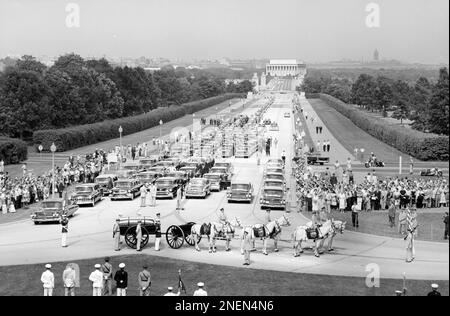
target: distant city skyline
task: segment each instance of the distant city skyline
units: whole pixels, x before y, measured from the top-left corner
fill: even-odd
[[[44,0],[1,0],[0,5],[0,56],[12,55],[55,56],[73,52],[82,56],[100,58],[105,55],[109,57],[138,58],[142,56],[189,60],[222,59],[271,59],[294,58],[309,63],[323,63],[342,60],[370,61],[376,48],[380,54],[380,59],[397,60],[408,63],[439,64],[449,64],[449,0],[378,0],[380,27],[368,27],[366,6],[372,1],[352,0],[341,1],[323,0],[312,1],[302,0],[188,0],[128,0],[74,0],[70,1]],[[79,7],[79,27],[68,27],[67,20],[73,12],[70,8],[66,13],[66,7],[71,1]]]

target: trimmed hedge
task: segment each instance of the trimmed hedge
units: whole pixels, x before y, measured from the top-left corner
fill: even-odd
[[[0,160],[3,160],[5,164],[16,164],[27,159],[27,144],[23,141],[18,139],[8,138],[9,137],[0,136]]]
[[[176,105],[165,108],[158,108],[147,113],[143,114],[95,123],[70,127],[62,129],[52,129],[35,131],[33,135],[33,141],[36,147],[42,144],[44,153],[50,151],[50,147],[53,141],[59,152],[64,151],[112,139],[117,138],[119,126],[122,126],[124,135],[132,134],[147,129],[158,126],[160,120],[166,123],[170,121],[201,110],[233,98],[242,98],[244,94],[234,93],[230,93],[210,98],[191,102],[180,105]]]
[[[326,94],[319,94],[319,98],[342,114],[348,118],[356,125],[374,137],[396,148],[403,153],[408,154],[420,160],[426,161],[430,160],[449,161],[449,137],[426,133],[415,130],[402,127],[397,125],[393,125],[379,118],[374,117],[354,107],[349,105],[338,99]]]

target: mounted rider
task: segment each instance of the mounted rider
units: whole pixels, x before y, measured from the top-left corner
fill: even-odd
[[[220,211],[218,218],[219,216],[219,222],[223,227],[223,229],[224,231],[227,226],[230,226],[230,224],[224,210],[224,208],[221,208]]]

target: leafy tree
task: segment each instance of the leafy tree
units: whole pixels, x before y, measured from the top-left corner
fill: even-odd
[[[411,89],[407,83],[398,79],[394,84],[394,91],[393,104],[396,108],[392,116],[393,118],[400,119],[402,125],[404,119],[408,118],[410,112],[411,96]]]
[[[439,75],[439,80],[433,88],[433,92],[430,101],[429,111],[430,115],[429,124],[428,122],[430,132],[441,134],[449,135],[449,76],[447,68],[441,68]]]

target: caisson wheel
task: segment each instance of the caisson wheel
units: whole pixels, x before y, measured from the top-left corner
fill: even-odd
[[[185,237],[183,230],[178,226],[174,225],[172,225],[167,229],[166,234],[166,240],[169,246],[174,249],[178,249],[183,245]]]

